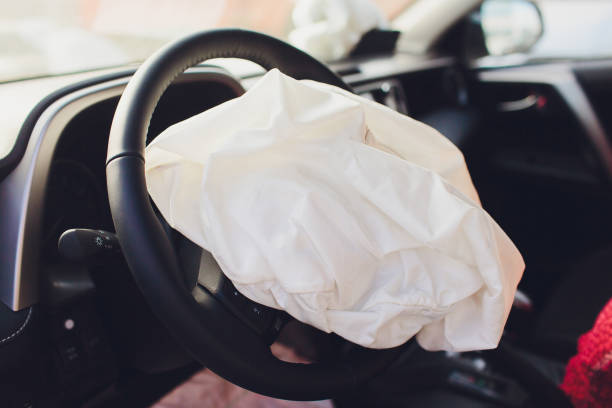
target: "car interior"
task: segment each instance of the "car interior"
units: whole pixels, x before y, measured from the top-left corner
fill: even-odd
[[[592,327],[598,313],[610,298],[612,285],[612,187],[612,59],[508,59],[490,55],[481,23],[482,5],[477,1],[451,19],[431,40],[426,52],[399,52],[403,33],[374,29],[343,59],[324,63],[274,37],[239,29],[209,30],[180,39],[153,55],[146,63],[0,83],[0,100],[6,116],[0,123],[0,138],[11,139],[7,154],[0,159],[0,405],[10,407],[149,407],[204,366],[243,388],[277,398],[295,400],[332,399],[335,407],[491,407],[570,406],[559,388],[567,362],[576,352],[578,338]],[[432,126],[453,142],[462,151],[484,208],[518,246],[527,266],[498,349],[460,353],[423,351],[414,340],[391,350],[369,350],[303,324],[284,313],[257,304],[238,293],[226,277],[202,260],[202,250],[166,224],[148,197],[144,176],[143,147],[169,126],[245,93],[266,71],[275,67],[297,79],[312,79],[342,87]],[[275,359],[268,349],[274,341],[291,346],[313,364],[294,364]],[[256,63],[240,70],[221,58],[241,58]]]

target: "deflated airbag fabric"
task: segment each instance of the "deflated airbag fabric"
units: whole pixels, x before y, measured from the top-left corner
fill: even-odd
[[[425,349],[457,351],[494,348],[500,339],[524,265],[518,250],[491,217],[482,209],[461,153],[452,143],[430,127],[373,102],[329,85],[306,80],[298,81],[272,69],[244,95],[170,127],[146,148],[146,172],[148,192],[170,225],[214,255],[224,273],[246,297],[271,307],[285,310],[297,319],[366,347],[377,348],[395,347],[417,334],[417,340]]]

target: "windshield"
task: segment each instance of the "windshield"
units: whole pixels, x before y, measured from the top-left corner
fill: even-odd
[[[563,58],[572,59],[604,58],[612,56],[612,1],[606,0],[537,0],[536,2],[542,15],[543,23],[543,35],[529,52],[530,56],[537,58],[559,59]]]
[[[3,1],[0,7],[0,82],[38,76],[52,75],[127,64],[142,61],[162,45],[183,35],[199,30],[223,27],[236,27],[257,30],[284,39],[293,28],[291,16],[295,1],[291,0],[52,0],[22,0],[18,1]],[[390,20],[414,0],[374,0],[385,17]]]

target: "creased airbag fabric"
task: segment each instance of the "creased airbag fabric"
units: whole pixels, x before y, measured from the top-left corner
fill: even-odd
[[[221,268],[242,294],[256,302],[285,311],[299,320],[369,348],[392,348],[415,336],[424,349],[458,351],[494,348],[498,344],[524,267],[522,257],[509,238],[481,206],[462,155],[452,143],[432,128],[379,104],[331,86],[307,80],[298,81],[272,69],[245,94],[168,128],[146,148],[146,176],[149,193],[168,223],[198,245],[211,252]]]

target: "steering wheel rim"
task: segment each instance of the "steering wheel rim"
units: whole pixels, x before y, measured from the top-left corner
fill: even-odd
[[[247,30],[225,29],[198,33],[172,43],[158,51],[143,63],[129,82],[117,106],[110,133],[106,167],[108,194],[114,225],[126,259],[135,281],[153,311],[186,350],[198,361],[229,381],[257,393],[279,398],[298,400],[315,400],[329,398],[352,389],[386,368],[398,355],[400,348],[381,350],[360,349],[351,359],[309,364],[286,363],[273,356],[266,342],[207,293],[199,294],[206,298],[196,301],[185,284],[175,251],[151,205],[145,182],[144,152],[149,122],[160,97],[174,79],[188,68],[211,58],[228,57],[248,59],[267,69],[277,68],[296,79],[312,79],[350,90],[349,86],[324,65],[307,54],[275,38]]]

